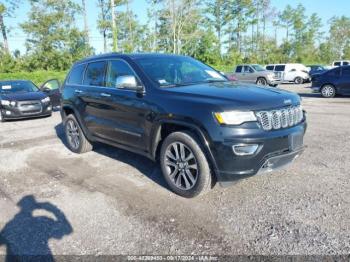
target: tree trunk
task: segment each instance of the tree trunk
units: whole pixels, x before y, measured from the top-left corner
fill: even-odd
[[[87,18],[86,2],[85,0],[82,0],[83,13],[84,19],[84,27],[85,35],[87,43],[88,45],[89,43],[89,30]]]
[[[9,48],[7,36],[6,29],[3,18],[3,16],[4,15],[0,14],[0,27],[2,34],[4,42],[4,48],[7,53],[9,53]]]
[[[113,51],[116,52],[118,51],[117,36],[117,30],[116,26],[115,15],[114,0],[110,0],[111,17],[112,21],[111,20],[112,26],[113,43]]]

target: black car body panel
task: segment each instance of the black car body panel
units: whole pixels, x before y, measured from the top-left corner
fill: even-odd
[[[350,95],[350,66],[343,66],[335,68],[334,68],[325,72],[318,74],[313,75],[312,80],[312,88],[314,92],[320,92],[321,88],[326,85],[330,85],[334,86],[336,90],[336,94],[341,95]]]
[[[170,55],[146,54],[127,55],[115,54],[109,54],[90,58],[77,62],[73,67],[62,87],[62,106],[61,112],[63,121],[68,114],[74,113],[86,137],[91,141],[97,141],[120,147],[146,156],[153,160],[157,160],[157,154],[162,138],[162,130],[171,126],[181,127],[192,130],[198,137],[218,181],[224,183],[240,178],[257,174],[263,166],[270,158],[274,158],[275,169],[283,162],[290,162],[300,153],[301,148],[295,156],[290,148],[290,136],[299,132],[303,136],[306,130],[305,114],[302,122],[292,127],[269,131],[263,130],[258,122],[247,122],[238,126],[220,125],[214,117],[214,112],[221,112],[239,110],[247,110],[256,111],[280,109],[300,105],[300,98],[297,94],[275,88],[261,87],[231,82],[202,83],[171,87],[159,87],[138,64],[138,59],[165,57],[174,57]],[[130,90],[99,86],[83,85],[84,80],[78,83],[70,83],[70,77],[75,78],[74,73],[81,74],[82,79],[86,78],[87,64],[99,61],[122,60],[130,66],[142,83],[142,90]],[[259,150],[253,156],[238,156],[233,153],[232,146],[241,143],[259,143]],[[280,156],[284,161],[275,159]]]
[[[46,94],[38,89],[34,91],[22,92],[0,92],[0,107],[2,119],[3,120],[30,118],[46,116],[51,115],[52,111],[52,105],[50,100],[42,101],[49,98]],[[28,84],[36,86],[32,82],[23,80],[14,80],[12,81],[0,81],[0,86],[9,86],[17,84]],[[12,104],[6,104],[2,101],[8,101]]]

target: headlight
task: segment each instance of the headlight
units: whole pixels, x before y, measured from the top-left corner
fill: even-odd
[[[1,100],[1,105],[8,106],[12,103],[11,102],[7,100]]]
[[[257,121],[257,119],[253,111],[229,111],[227,112],[216,113],[214,114],[217,120],[220,124],[235,125],[241,125],[242,123],[249,122],[253,122]]]
[[[46,103],[50,102],[50,98],[48,97],[45,98],[41,100],[42,103]]]

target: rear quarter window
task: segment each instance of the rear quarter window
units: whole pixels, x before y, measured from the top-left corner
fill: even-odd
[[[278,65],[275,67],[275,71],[281,72],[285,71],[285,65]]]
[[[83,76],[85,69],[85,65],[77,65],[73,67],[69,75],[68,84],[75,84],[79,85],[82,84]]]
[[[237,73],[241,73],[242,71],[242,66],[237,66],[236,69],[235,73],[236,72]]]

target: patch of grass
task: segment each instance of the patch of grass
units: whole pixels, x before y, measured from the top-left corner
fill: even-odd
[[[37,85],[39,86],[49,79],[57,79],[62,83],[64,80],[67,74],[67,72],[44,71],[36,71],[32,72],[26,72],[6,73],[0,73],[0,80],[29,80],[33,82]]]

